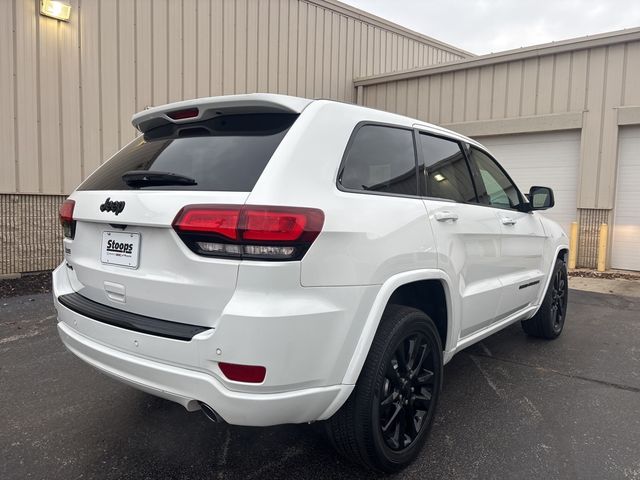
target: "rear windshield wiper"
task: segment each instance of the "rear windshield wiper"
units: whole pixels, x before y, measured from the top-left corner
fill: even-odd
[[[152,171],[144,170],[132,170],[124,173],[121,178],[129,186],[133,188],[139,188],[147,186],[158,186],[181,185],[197,185],[196,180],[192,178],[178,174],[169,172]]]

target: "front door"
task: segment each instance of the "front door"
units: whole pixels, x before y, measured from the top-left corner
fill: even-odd
[[[493,210],[499,219],[501,232],[500,279],[502,285],[502,293],[498,311],[498,319],[504,318],[531,305],[538,297],[539,290],[544,287],[543,258],[545,239],[545,234],[542,223],[537,215],[520,211],[517,206],[525,201],[517,187],[497,162],[484,151],[471,146],[469,155],[472,171],[474,175],[479,202],[488,210]]]

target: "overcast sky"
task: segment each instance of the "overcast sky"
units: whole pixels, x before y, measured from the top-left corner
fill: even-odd
[[[429,0],[341,0],[344,2],[419,32],[476,54],[482,54],[587,35],[640,26],[640,0]]]

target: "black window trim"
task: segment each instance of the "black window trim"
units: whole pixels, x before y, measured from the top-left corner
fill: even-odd
[[[486,155],[494,162],[515,188],[521,204],[526,203],[522,194],[517,185],[498,161],[484,148],[460,139],[442,133],[426,130],[412,126],[407,126],[384,122],[364,120],[357,123],[350,136],[342,156],[335,182],[336,188],[340,191],[348,193],[394,197],[413,199],[440,201],[503,210],[524,212],[517,208],[507,208],[479,203],[478,184],[481,180],[478,168],[471,160],[471,148],[475,148]],[[416,188],[417,195],[402,194],[355,189],[344,187],[341,183],[341,179],[345,166],[345,161],[359,129],[370,125],[394,128],[412,131],[413,135]],[[423,154],[419,146],[419,138],[421,134],[443,139],[457,144],[462,152],[470,175],[475,195],[475,202],[461,202],[456,200],[426,195],[426,183],[421,182],[419,167],[424,164]]]
[[[383,122],[365,120],[357,123],[354,128],[350,136],[342,156],[338,170],[335,183],[338,190],[343,192],[370,195],[384,196],[414,199],[421,199],[420,192],[419,180],[417,139],[414,128],[406,126]],[[414,176],[416,183],[416,193],[415,195],[356,189],[345,187],[341,184],[342,175],[344,171],[346,159],[357,134],[360,129],[365,126],[378,126],[399,129],[412,132],[412,136],[414,155]]]
[[[471,150],[475,149],[484,154],[493,162],[515,188],[520,203],[519,205],[523,205],[527,203],[517,184],[513,180],[507,172],[497,160],[486,149],[473,144],[466,143],[465,155],[466,155],[468,164],[472,172],[472,177],[475,185],[476,182],[482,182],[481,175],[477,165],[472,161],[471,154]],[[478,190],[476,186],[476,200],[478,205],[481,206],[500,210],[515,211],[523,213],[533,213],[531,212],[526,212],[517,206],[513,207],[502,207],[480,203],[478,194]]]

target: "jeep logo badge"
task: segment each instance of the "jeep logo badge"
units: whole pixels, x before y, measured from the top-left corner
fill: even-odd
[[[100,204],[100,212],[114,212],[116,216],[123,211],[125,205],[125,201],[111,201],[109,196],[101,206]]]

